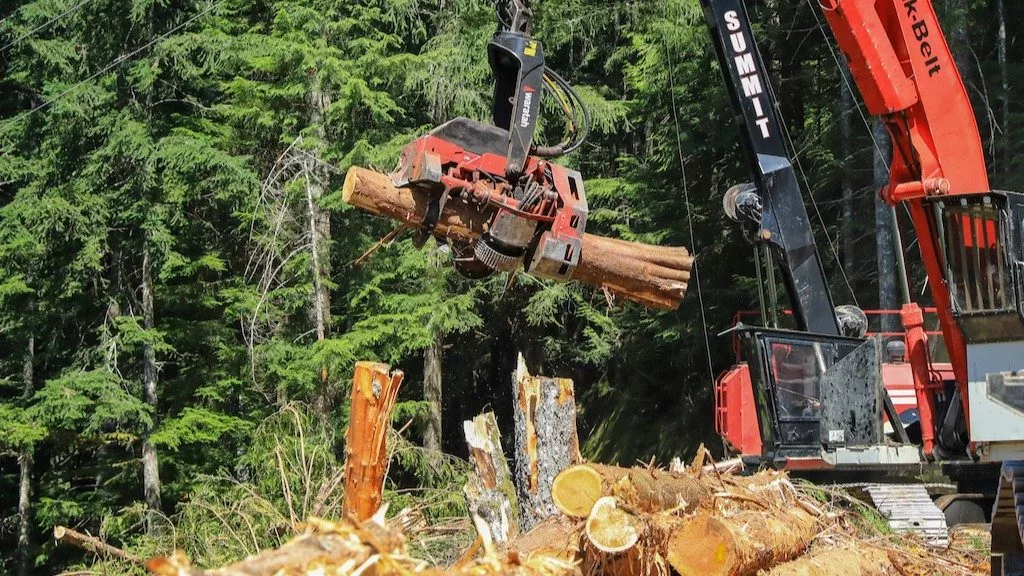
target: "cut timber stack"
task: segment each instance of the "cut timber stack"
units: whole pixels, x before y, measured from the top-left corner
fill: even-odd
[[[677,309],[685,293],[694,261],[686,248],[656,246],[585,234],[580,261],[571,279],[609,291],[610,294],[656,309]],[[343,201],[368,212],[393,219],[410,227],[419,227],[429,202],[427,194],[419,190],[393,187],[389,176],[370,170],[353,166],[348,172],[343,189]],[[467,245],[484,233],[490,213],[480,211],[463,202],[452,200],[445,204],[433,234],[457,245]]]
[[[411,525],[401,514],[387,524],[383,508],[369,521],[326,522],[312,519],[301,534],[284,546],[209,572],[191,566],[182,554],[150,560],[146,565],[158,576],[322,576],[326,575],[421,576],[664,576],[677,575],[782,576],[970,576],[987,574],[987,555],[963,553],[963,544],[939,551],[925,549],[919,539],[900,540],[856,527],[864,524],[833,506],[824,511],[817,506],[828,506],[794,487],[785,475],[765,471],[746,478],[720,473],[697,466],[678,472],[582,465],[596,468],[600,493],[583,520],[578,510],[549,517],[532,530],[502,546],[490,537],[491,530],[478,516],[473,519],[479,539],[454,566],[434,567],[411,556],[405,535],[396,526]],[[571,478],[595,478],[577,466],[552,487],[556,501],[562,502]],[[656,492],[626,488],[638,479],[651,477],[677,487]],[[438,535],[418,534],[425,539],[438,539]],[[570,495],[574,507],[583,500]]]
[[[673,472],[644,468],[627,468],[585,463],[569,467],[558,475],[552,487],[552,500],[567,519],[586,519],[567,522],[550,519],[537,528],[546,530],[545,540],[555,540],[557,527],[565,531],[556,538],[566,542],[578,542],[573,556],[585,574],[609,574],[624,576],[673,573],[682,576],[752,576],[763,571],[792,569],[783,575],[831,576],[831,572],[815,572],[818,555],[789,567],[788,562],[803,556],[820,530],[821,515],[813,503],[799,493],[784,475],[767,471],[746,478],[716,472],[713,467],[693,466],[687,471]],[[872,575],[882,560],[876,552],[853,549],[843,552],[856,569],[843,576]],[[536,539],[528,534],[512,545],[521,554],[531,551]]]

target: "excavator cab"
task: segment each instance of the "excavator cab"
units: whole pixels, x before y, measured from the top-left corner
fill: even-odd
[[[807,332],[739,325],[730,331],[738,333],[748,362],[762,445],[762,460],[780,468],[808,465],[831,467],[852,464],[914,463],[919,461],[917,448],[910,444],[901,426],[895,427],[897,443],[886,443],[882,425],[884,413],[893,422],[898,421],[898,416],[882,384],[882,352],[880,342],[875,338],[859,338],[815,334]]]

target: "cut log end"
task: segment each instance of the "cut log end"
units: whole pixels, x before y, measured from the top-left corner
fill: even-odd
[[[552,483],[552,499],[557,508],[566,515],[576,518],[587,518],[591,512],[602,493],[602,479],[599,473],[591,467],[586,465],[576,465],[568,468],[557,475]]]
[[[346,175],[342,189],[342,198],[344,202],[349,203],[358,184],[360,171],[354,168],[350,168]]]
[[[628,550],[635,546],[639,538],[639,522],[630,514],[619,508],[617,500],[613,497],[601,497],[594,505],[587,520],[585,527],[585,533],[590,543],[596,548],[606,553],[615,554]]]
[[[699,515],[674,532],[669,540],[667,550],[667,560],[680,576],[699,576],[724,574],[726,569],[736,563],[736,550],[730,535],[717,519],[704,515]]]

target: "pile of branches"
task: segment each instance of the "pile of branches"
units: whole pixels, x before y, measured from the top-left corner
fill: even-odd
[[[564,470],[554,481],[550,494],[560,512],[504,544],[495,543],[484,518],[473,518],[480,538],[456,564],[442,568],[412,557],[402,529],[403,513],[385,522],[383,509],[368,521],[333,522],[310,520],[306,533],[281,547],[217,570],[205,571],[191,567],[182,555],[151,560],[147,566],[158,576],[380,575],[439,574],[467,575],[506,574],[547,576],[605,574],[620,576],[671,575],[867,576],[896,574],[903,576],[987,574],[987,564],[980,550],[961,549],[955,536],[950,549],[932,550],[916,537],[872,533],[862,517],[828,498],[818,488],[795,486],[785,474],[767,471],[748,476],[721,473],[704,466],[671,472],[647,467],[627,468],[580,463]]]

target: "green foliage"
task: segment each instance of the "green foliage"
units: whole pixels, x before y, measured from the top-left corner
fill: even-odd
[[[395,416],[387,499],[394,514],[406,507],[437,525],[461,515],[466,462],[418,448],[428,410],[422,394],[424,348],[439,343],[443,350],[443,441],[446,451],[463,456],[462,421],[493,409],[506,436],[512,431],[510,373],[521,350],[533,371],[573,377],[580,406],[579,428],[587,457],[625,463],[655,455],[662,461],[713,440],[711,377],[734,361],[728,340],[716,337],[737,311],[757,307],[756,284],[748,243],[721,215],[721,195],[730,185],[750,179],[737,143],[734,120],[697,0],[537,2],[534,32],[544,43],[549,63],[575,86],[594,116],[590,140],[563,162],[583,172],[590,209],[588,231],[625,239],[687,246],[696,253],[700,275],[679,311],[658,313],[610,301],[598,290],[511,274],[471,283],[454,273],[446,246],[432,242],[416,250],[405,233],[378,247],[393,225],[343,205],[340,192],[345,170],[354,164],[389,171],[405,142],[453,116],[489,119],[491,91],[486,45],[495,27],[488,1],[276,0],[172,3],[147,0],[32,0],[0,9],[4,67],[0,87],[0,511],[14,518],[19,466],[33,455],[31,556],[39,573],[84,567],[90,559],[48,543],[53,524],[75,525],[145,555],[184,547],[200,564],[218,564],[278,543],[307,515],[336,517],[349,376],[356,360],[386,361],[407,373]],[[869,308],[876,300],[871,139],[856,115],[849,142],[855,221],[842,219],[843,144],[839,128],[838,71],[807,2],[749,3],[807,188],[821,253],[838,288],[842,263],[851,274],[852,296]],[[968,75],[999,188],[1019,188],[1021,112],[1012,97],[1023,48],[1011,42],[1007,70],[1011,94],[1002,93],[991,6],[978,0],[944,16],[978,58]],[[155,514],[143,505],[140,458],[144,438],[158,451],[164,530],[155,538],[142,536]],[[470,529],[449,539],[416,543],[418,554],[447,561]],[[566,127],[547,105],[540,139],[558,142]],[[156,373],[156,405],[144,402],[143,383],[148,369]],[[15,533],[0,532],[0,558],[14,558]],[[853,238],[854,253],[841,263],[832,244]],[[136,568],[106,563],[91,568],[102,573],[139,573]],[[148,277],[152,285],[152,323],[142,291]],[[1024,15],[1010,6],[1009,29]]]

